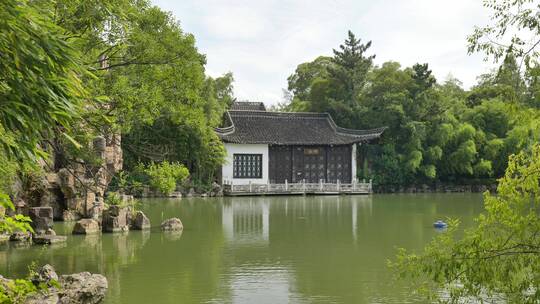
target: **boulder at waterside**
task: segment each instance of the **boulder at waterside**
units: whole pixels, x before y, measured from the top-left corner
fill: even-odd
[[[79,273],[70,275],[62,275],[59,281],[61,288],[59,292],[60,299],[60,303],[67,303],[94,304],[101,303],[105,296],[108,286],[107,280],[103,275],[97,274],[92,274],[88,272]]]
[[[182,231],[183,229],[183,225],[180,219],[176,218],[170,218],[172,219],[168,219],[161,223],[161,230],[166,231]]]
[[[99,224],[96,220],[90,219],[82,219],[78,221],[77,222],[73,229],[73,234],[93,234],[98,233],[100,232],[100,228]]]
[[[134,219],[132,224],[133,228],[134,229],[139,230],[143,230],[150,229],[151,227],[150,221],[146,215],[141,211],[137,211],[137,212]]]
[[[103,230],[107,232],[124,232],[129,230],[128,220],[130,212],[129,208],[125,206],[119,206],[113,205],[103,212]]]
[[[97,304],[102,302],[108,288],[108,283],[106,278],[99,274],[92,274],[88,272],[84,272],[70,275],[63,275],[59,277],[56,273],[53,267],[49,265],[45,265],[40,269],[38,269],[36,273],[31,279],[32,283],[37,286],[40,285],[48,286],[48,290],[32,293],[25,299],[24,303],[29,304],[47,303],[54,304]],[[11,280],[1,278],[0,284],[8,287]],[[61,288],[55,288],[57,284]]]

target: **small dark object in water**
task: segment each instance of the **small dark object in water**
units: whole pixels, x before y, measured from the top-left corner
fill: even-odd
[[[442,228],[447,228],[448,224],[445,222],[441,220],[436,221],[433,225],[435,228],[444,229]]]

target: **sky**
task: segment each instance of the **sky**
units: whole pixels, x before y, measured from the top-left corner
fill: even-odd
[[[230,71],[234,77],[234,92],[238,100],[261,101],[268,105],[283,101],[283,89],[287,89],[287,77],[293,73],[298,64],[312,60],[322,55],[332,55],[332,49],[337,48],[346,39],[348,29],[364,42],[373,41],[367,54],[376,54],[375,64],[380,65],[387,61],[397,61],[405,67],[418,63],[428,63],[438,80],[442,82],[450,75],[462,81],[465,88],[475,85],[476,76],[489,71],[493,64],[485,62],[482,54],[468,55],[466,38],[473,30],[475,25],[481,26],[489,23],[489,11],[483,7],[481,0],[313,0],[282,1],[248,0],[243,1],[205,0],[151,0],[165,11],[171,11],[180,23],[183,31],[194,34],[199,51],[207,56],[206,73],[214,78]]]

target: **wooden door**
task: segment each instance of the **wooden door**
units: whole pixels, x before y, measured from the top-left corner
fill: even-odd
[[[327,178],[328,182],[336,183],[338,179],[341,183],[351,183],[352,177],[351,179],[352,172],[351,163],[352,159],[351,156],[352,150],[351,146],[334,146],[328,148],[327,157],[328,161],[327,162],[328,166],[327,171]]]
[[[304,147],[304,177],[307,183],[317,183],[321,180],[326,180],[326,153],[324,147]]]
[[[289,146],[269,146],[269,175],[270,183],[285,183],[285,179],[286,180],[291,183],[292,179],[292,148]]]
[[[291,179],[293,183],[297,183],[301,182],[304,178],[304,154],[303,147],[301,146],[293,146],[292,149],[293,162],[292,163],[292,174]]]

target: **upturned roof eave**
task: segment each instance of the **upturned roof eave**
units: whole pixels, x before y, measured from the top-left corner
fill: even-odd
[[[249,110],[231,110],[227,112],[227,119],[231,125],[227,127],[214,129],[217,134],[224,142],[240,144],[259,144],[282,145],[346,145],[363,142],[367,142],[380,137],[387,127],[365,130],[348,129],[337,126],[333,119],[329,113],[297,112],[273,112]],[[260,117],[277,119],[291,117],[300,119],[312,117],[318,119],[325,118],[329,126],[337,137],[345,137],[347,140],[326,141],[322,140],[310,141],[312,140],[296,141],[257,140],[241,139],[230,138],[235,135],[237,130],[232,114],[239,114],[240,117]]]

